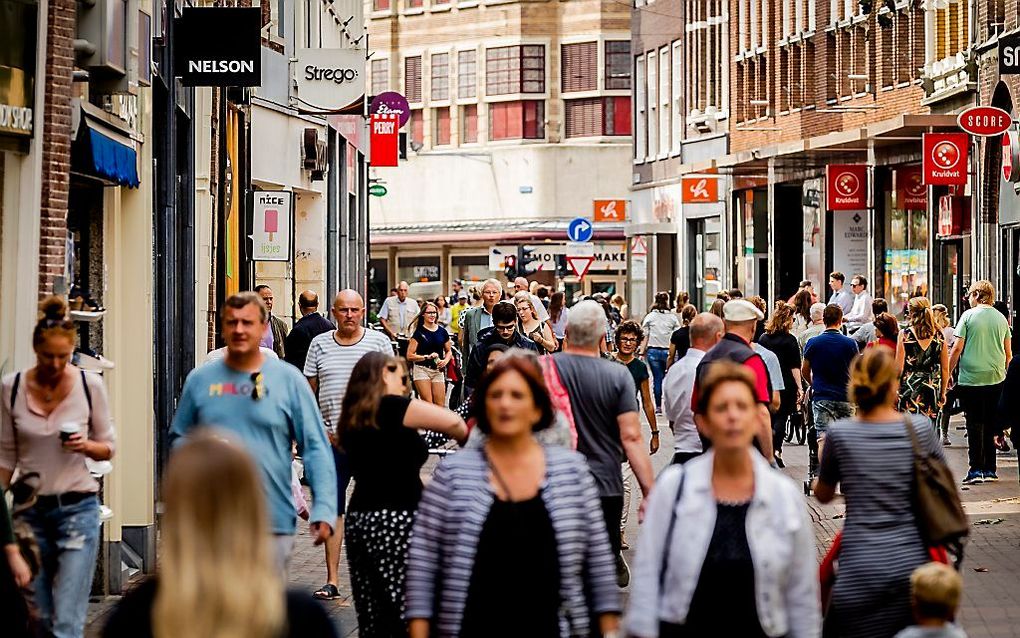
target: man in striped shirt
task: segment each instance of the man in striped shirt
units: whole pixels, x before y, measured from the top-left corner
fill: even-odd
[[[338,293],[333,301],[332,311],[338,329],[315,336],[310,345],[304,368],[304,374],[316,395],[324,423],[331,440],[338,483],[338,516],[335,528],[337,532],[326,542],[327,583],[313,594],[317,598],[327,600],[339,598],[338,575],[346,492],[351,477],[346,456],[338,451],[335,445],[335,429],[339,421],[342,403],[353,368],[364,355],[372,351],[393,355],[391,342],[379,332],[368,330],[362,325],[365,311],[363,298],[358,292],[348,289]]]

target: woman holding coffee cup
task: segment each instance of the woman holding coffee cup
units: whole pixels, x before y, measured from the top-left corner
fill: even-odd
[[[86,467],[85,459],[97,461],[112,459],[114,434],[110,424],[106,393],[100,377],[87,374],[70,364],[76,341],[76,325],[66,317],[67,303],[59,297],[49,297],[41,303],[42,316],[33,332],[33,346],[37,359],[35,367],[3,377],[0,393],[0,483],[6,489],[16,468],[41,475],[35,504],[21,515],[32,527],[42,555],[42,564],[31,589],[46,633],[61,638],[82,636],[100,536],[98,484]]]

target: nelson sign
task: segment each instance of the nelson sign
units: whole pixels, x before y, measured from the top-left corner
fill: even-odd
[[[261,10],[256,7],[185,7],[174,23],[175,72],[184,86],[261,86]]]

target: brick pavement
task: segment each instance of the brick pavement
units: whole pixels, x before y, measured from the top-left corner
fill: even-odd
[[[974,524],[963,569],[964,594],[959,621],[971,638],[1020,638],[1020,543],[1020,490],[1016,455],[1011,452],[1009,456],[999,456],[1000,483],[963,487],[963,500],[973,522],[1002,520],[993,524]],[[305,525],[301,522],[290,569],[290,585],[311,592],[324,582],[323,550],[312,546]],[[845,508],[840,498],[825,506],[810,498],[805,498],[815,526],[817,555],[823,556],[834,535],[841,527]],[[346,559],[341,557],[341,588],[344,598],[326,604],[331,616],[337,623],[342,636],[357,636],[356,617],[347,576]],[[961,422],[954,419],[951,435],[954,445],[945,449],[955,476],[961,477],[965,474],[967,461],[964,433],[954,427]],[[806,474],[807,447],[786,445],[784,454],[788,467],[784,472],[800,482]],[[665,423],[659,423],[662,433],[662,450],[652,458],[656,472],[662,471],[672,457],[672,438]],[[116,597],[92,605],[87,636],[97,636],[102,620],[112,607]],[[637,510],[639,499],[633,498],[626,536],[632,544],[638,537]],[[633,549],[624,553],[629,562],[633,560]],[[436,461],[431,461],[425,469],[428,474]]]

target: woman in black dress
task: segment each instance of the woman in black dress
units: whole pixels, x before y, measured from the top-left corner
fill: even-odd
[[[794,322],[794,306],[778,300],[774,311],[766,326],[765,332],[758,341],[760,345],[773,352],[780,361],[785,389],[780,392],[780,408],[772,415],[773,445],[775,459],[780,468],[785,466],[782,456],[782,448],[787,420],[796,412],[802,396],[801,383],[801,353],[797,339],[791,332]]]
[[[467,437],[467,426],[457,414],[426,401],[407,398],[407,373],[396,358],[380,353],[368,353],[354,366],[343,402],[338,429],[338,443],[348,456],[355,485],[345,519],[347,554],[360,636],[364,638],[404,636],[407,630],[403,617],[404,599],[404,576],[409,538],[422,490],[420,471],[428,456],[427,444],[417,430],[432,430],[464,442]]]

